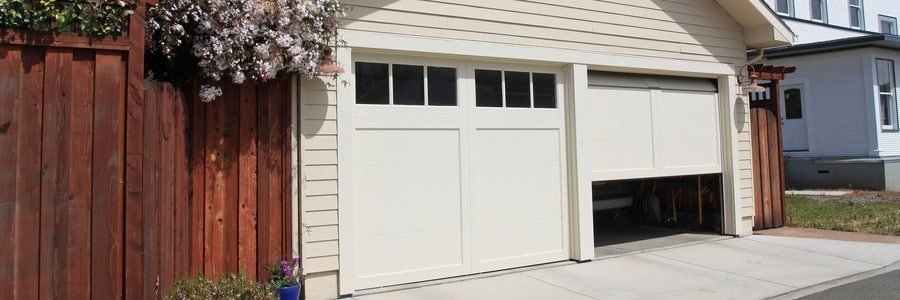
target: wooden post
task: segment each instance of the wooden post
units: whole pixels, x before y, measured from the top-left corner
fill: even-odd
[[[129,48],[128,52],[126,98],[125,141],[126,164],[125,175],[125,228],[125,299],[138,299],[143,298],[143,287],[144,275],[143,262],[144,258],[143,251],[143,164],[142,160],[143,154],[143,112],[144,92],[143,85],[144,47],[146,0],[136,0],[134,11],[130,18],[128,29],[128,40]]]

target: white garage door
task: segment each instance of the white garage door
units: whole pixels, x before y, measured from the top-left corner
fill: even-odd
[[[704,79],[597,72],[591,72],[589,76],[590,98],[586,106],[578,109],[587,109],[592,117],[589,122],[591,130],[586,134],[579,133],[579,138],[589,138],[592,181],[598,181],[716,173],[721,172],[720,114],[716,85],[712,80]]]
[[[560,76],[553,70],[426,60],[356,56],[354,66],[356,103],[354,108],[352,148],[353,262],[357,288],[367,288],[468,274],[568,259],[564,114]]]

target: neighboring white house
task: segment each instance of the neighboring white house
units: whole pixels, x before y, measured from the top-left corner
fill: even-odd
[[[331,298],[368,289],[567,260],[586,261],[594,258],[591,191],[593,181],[717,173],[722,181],[722,234],[741,236],[752,233],[754,209],[748,100],[735,77],[746,63],[746,49],[789,45],[795,36],[761,0],[548,0],[526,1],[494,0],[344,0],[352,9],[340,33],[347,45],[338,49],[336,59],[348,71],[340,76],[299,81],[300,208],[302,213],[301,254],[307,276],[306,299]]]
[[[896,64],[900,62],[900,39],[897,35],[897,20],[900,16],[900,2],[893,0],[767,0],[797,35],[795,46],[765,51],[769,64],[796,66],[797,71],[781,83],[782,96],[783,142],[786,157],[785,166],[788,187],[807,188],[852,187],[856,188],[900,190],[900,127],[898,119]]]

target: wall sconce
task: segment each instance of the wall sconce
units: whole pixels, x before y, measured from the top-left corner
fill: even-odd
[[[741,74],[738,74],[738,83],[742,90],[742,92],[762,92],[767,91],[765,87],[759,85],[757,81],[758,77],[754,70],[753,66],[749,64],[742,68],[741,69]],[[746,69],[747,74],[746,79],[744,78],[743,71]]]
[[[336,64],[333,58],[332,54],[333,50],[331,47],[327,47],[327,48],[323,50],[323,54],[322,63],[316,68],[316,72],[322,74],[340,74],[346,72],[343,68]]]

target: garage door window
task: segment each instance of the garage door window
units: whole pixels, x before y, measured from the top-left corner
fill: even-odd
[[[441,67],[428,67],[427,75],[428,91],[428,104],[434,106],[457,106],[457,76],[455,68]]]
[[[361,104],[389,104],[389,71],[388,64],[358,62],[355,64],[356,86],[356,103]]]
[[[507,71],[489,70],[475,70],[476,96],[476,106],[481,107],[537,108],[556,108],[556,80],[554,74]]]
[[[457,72],[456,68],[414,65],[362,62],[355,62],[356,90],[356,104],[397,105],[424,106],[457,106]]]

